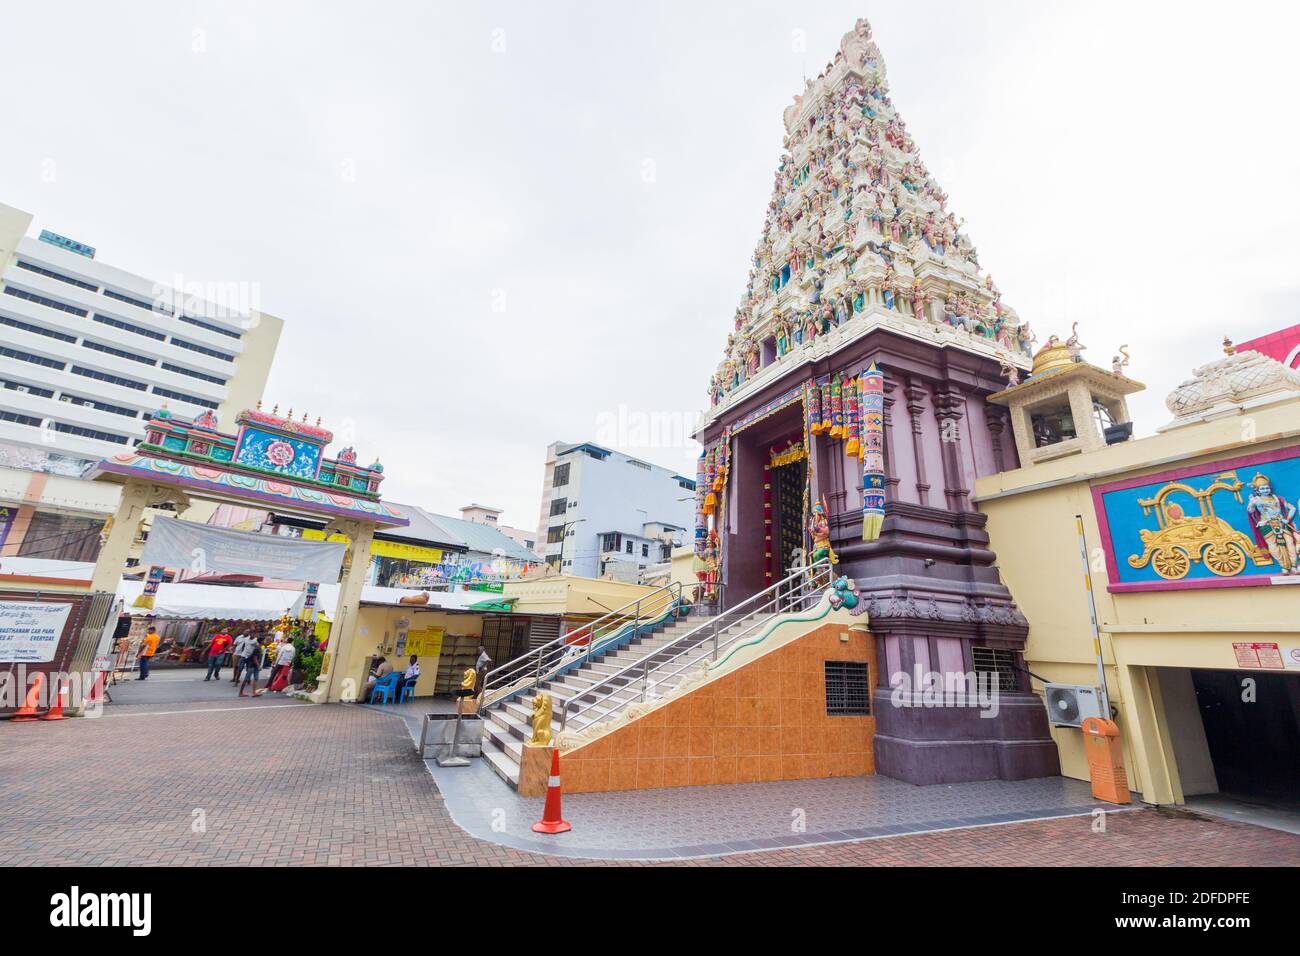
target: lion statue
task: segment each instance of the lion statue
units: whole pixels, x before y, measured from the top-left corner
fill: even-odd
[[[533,699],[531,719],[532,736],[527,743],[532,746],[549,746],[552,741],[552,703],[550,695],[545,693],[540,693]]]

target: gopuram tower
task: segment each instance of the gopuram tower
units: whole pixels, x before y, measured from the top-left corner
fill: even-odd
[[[885,64],[866,20],[859,20],[827,67],[784,112],[786,139],[762,231],[720,366],[710,381],[697,502],[696,555],[731,607],[778,581],[818,549],[810,528],[825,519],[838,573],[855,580],[882,667],[871,677],[877,771],[916,784],[1055,775],[1060,767],[1042,703],[1029,687],[1022,654],[1029,627],[1001,579],[971,492],[976,477],[1019,467],[1006,410],[986,400],[1029,369],[1033,335],[981,269],[974,243],[925,165],[890,97]],[[1001,688],[995,716],[976,706],[898,706],[893,686],[937,673],[950,687],[972,673],[989,676]]]

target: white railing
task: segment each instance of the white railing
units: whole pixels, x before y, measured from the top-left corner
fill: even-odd
[[[673,583],[658,588],[627,604],[523,654],[489,672],[484,679],[480,697],[480,713],[506,697],[528,690],[534,691],[560,671],[580,667],[610,646],[622,635],[631,631],[634,638],[636,629],[665,617],[681,605],[681,583]]]
[[[803,611],[815,605],[834,580],[830,561],[825,559],[809,567],[794,569],[786,578],[687,633],[667,647],[655,650],[569,699],[558,701],[558,719],[562,730],[571,721],[587,719],[583,726],[616,714],[630,704],[647,700],[651,689],[671,682],[675,687],[689,670],[708,658],[710,663],[718,661],[724,652],[757,633],[773,615]]]

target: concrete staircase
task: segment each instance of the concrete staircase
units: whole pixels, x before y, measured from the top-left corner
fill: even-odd
[[[592,689],[632,665],[649,663],[651,673],[646,700],[664,696],[713,653],[713,617],[692,617],[666,625],[610,654],[594,657],[582,666],[541,685],[540,689],[553,696],[553,732],[560,733],[559,717],[560,701],[587,698],[598,703],[578,718],[570,718],[567,731],[580,730],[619,712],[624,704],[641,700],[644,682],[640,668],[602,686],[593,696]],[[536,695],[531,689],[510,700],[493,705],[485,713],[485,731],[482,754],[494,771],[513,787],[517,787],[523,743],[531,737],[532,703]],[[756,615],[732,622],[718,631],[720,635],[761,622],[771,615]],[[672,662],[666,670],[681,672],[656,682],[654,667]]]

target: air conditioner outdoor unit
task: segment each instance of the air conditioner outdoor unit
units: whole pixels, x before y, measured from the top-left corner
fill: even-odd
[[[1104,718],[1109,717],[1102,712],[1101,698],[1097,688],[1085,685],[1047,684],[1045,688],[1045,700],[1050,724],[1059,727],[1081,727],[1083,721],[1091,717]]]

